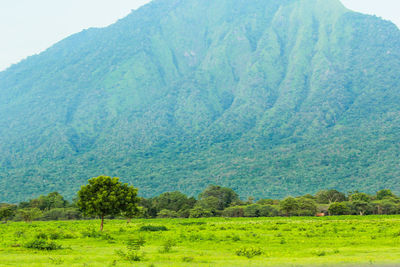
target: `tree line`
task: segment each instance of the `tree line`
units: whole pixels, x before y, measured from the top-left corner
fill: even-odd
[[[383,189],[372,195],[356,191],[345,193],[332,189],[328,190],[322,190],[313,195],[309,194],[295,197],[288,197],[282,200],[276,199],[255,199],[251,197],[245,200],[240,199],[238,195],[233,189],[216,185],[210,185],[196,198],[188,196],[179,191],[167,192],[152,198],[137,197],[137,188],[120,182],[118,178],[112,178],[105,175],[90,179],[87,185],[81,187],[74,201],[67,201],[61,194],[54,192],[16,205],[12,204],[0,204],[0,219],[4,221],[10,220],[19,221],[48,220],[70,220],[100,218],[103,224],[104,218],[165,218],[184,218],[221,217],[262,217],[285,216],[363,215],[378,214],[400,214],[400,198],[388,189]]]

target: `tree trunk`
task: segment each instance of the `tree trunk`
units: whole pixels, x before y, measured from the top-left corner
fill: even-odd
[[[103,225],[104,219],[104,215],[101,215],[101,222],[100,231],[103,231]]]

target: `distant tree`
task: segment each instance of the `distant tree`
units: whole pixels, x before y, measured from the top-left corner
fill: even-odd
[[[14,205],[2,205],[0,208],[0,220],[4,220],[6,222],[12,218],[15,215],[16,211],[16,206]]]
[[[78,193],[78,200],[77,205],[86,215],[93,216],[97,216],[101,218],[100,230],[103,230],[104,217],[108,215],[115,216],[124,213],[132,214],[138,211],[137,203],[139,202],[139,198],[137,196],[137,189],[132,186],[121,183],[117,177],[112,178],[107,176],[99,176],[89,180],[87,185],[81,187]]]
[[[329,204],[335,202],[339,202],[346,201],[346,197],[345,194],[333,189],[329,190],[323,190],[319,191],[316,195],[316,199],[317,203],[324,204]]]
[[[345,215],[350,214],[350,210],[348,206],[347,206],[345,202],[335,202],[329,205],[328,211],[330,215]]]
[[[349,199],[351,202],[358,201],[365,202],[369,203],[371,201],[371,197],[368,195],[364,193],[362,193],[356,192],[358,193],[354,193],[350,195]]]
[[[305,194],[307,195],[301,196],[301,198],[305,198],[314,200],[318,199],[316,197],[310,194]]]
[[[275,206],[269,205],[261,205],[260,212],[260,217],[273,217],[278,216],[279,212],[277,208]]]
[[[46,195],[42,195],[35,199],[32,199],[28,202],[22,202],[19,204],[20,208],[37,208],[43,211],[47,211],[51,209],[58,208],[65,208],[67,204],[67,201],[57,192],[53,192]]]
[[[139,201],[140,212],[139,212],[142,217],[147,218],[155,218],[157,215],[157,211],[156,207],[154,207],[153,203],[153,199],[151,198],[148,199],[141,197]]]
[[[222,216],[227,217],[244,217],[244,207],[242,206],[232,206],[227,208],[223,211]]]
[[[153,198],[153,204],[157,211],[161,211],[161,210],[165,209],[177,212],[181,210],[187,210],[193,208],[196,202],[196,201],[193,197],[189,198],[184,194],[178,191],[174,191],[176,192],[167,192],[162,194],[157,197]]]
[[[257,201],[256,204],[265,205],[277,205],[279,202],[275,200],[271,199],[261,199]]]
[[[286,198],[280,202],[280,209],[283,214],[287,216],[294,215],[296,214],[299,208],[299,203],[295,198],[291,197],[288,197]]]
[[[365,201],[361,200],[355,200],[350,202],[350,207],[354,214],[358,214],[362,216],[363,215],[372,213],[373,209],[373,207],[370,202]]]
[[[384,189],[379,191],[378,191],[376,195],[377,200],[381,200],[385,198],[391,198],[396,197],[392,192],[392,191],[388,189]]]
[[[189,217],[191,218],[195,218],[212,217],[213,215],[213,213],[209,210],[203,208],[199,206],[195,206],[194,208],[190,210],[190,214]]]
[[[316,214],[317,212],[317,207],[316,202],[312,199],[304,197],[302,197],[297,199],[298,203],[298,210],[297,214],[300,216],[312,216]]]
[[[388,214],[386,215],[393,214],[397,214],[400,212],[400,208],[398,202],[397,204],[397,199],[386,197],[386,198],[372,202],[372,204],[374,208],[374,213],[377,214],[381,215],[382,214]]]
[[[244,210],[244,217],[260,217],[260,213],[261,209],[262,206],[258,204],[253,204],[245,206],[243,210]]]
[[[217,198],[213,196],[208,196],[208,197],[200,199],[196,204],[195,207],[201,207],[202,209],[210,211],[213,215],[216,215],[218,210],[220,210],[220,200]]]
[[[249,196],[245,204],[250,205],[254,203],[254,197],[250,196]]]
[[[159,218],[178,218],[179,216],[177,212],[172,210],[164,209],[160,211],[157,216]]]
[[[239,200],[239,196],[238,195],[233,189],[214,185],[209,185],[199,196],[199,200],[201,200],[210,197],[214,197],[218,199],[218,210],[222,210],[229,206],[234,202]]]
[[[42,214],[41,210],[37,208],[27,208],[25,209],[20,209],[17,211],[17,215],[18,217],[26,222],[30,222],[40,217]]]

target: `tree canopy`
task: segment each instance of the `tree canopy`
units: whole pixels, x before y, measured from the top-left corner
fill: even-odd
[[[137,195],[138,190],[131,185],[121,183],[117,177],[112,178],[108,176],[99,176],[89,180],[87,185],[82,186],[78,193],[78,200],[77,205],[86,215],[93,216],[97,216],[101,218],[101,224],[100,229],[103,230],[104,217],[108,215],[120,215],[123,213],[127,213],[132,214],[138,211],[137,203],[140,201]]]

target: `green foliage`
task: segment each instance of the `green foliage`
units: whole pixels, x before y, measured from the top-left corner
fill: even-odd
[[[190,214],[189,217],[192,218],[196,218],[211,217],[213,216],[213,212],[210,210],[205,209],[199,206],[197,206],[190,210]]]
[[[299,208],[299,203],[295,198],[291,197],[288,197],[286,198],[280,202],[280,209],[283,214],[287,216],[292,215],[296,215],[297,212]]]
[[[25,244],[25,248],[40,250],[55,250],[62,249],[62,246],[58,244],[53,241],[50,241],[46,239],[41,238],[37,238],[33,240],[28,242]]]
[[[27,206],[31,208],[37,208],[43,211],[52,209],[57,208],[65,208],[67,204],[67,203],[66,199],[65,201],[62,195],[61,195],[57,192],[52,192],[54,193],[50,193],[46,196],[42,195],[39,198],[30,200]]]
[[[260,248],[252,247],[244,247],[237,250],[235,251],[236,255],[240,256],[244,256],[248,258],[252,258],[256,256],[262,255],[263,253],[263,252]]]
[[[176,218],[180,217],[178,213],[176,211],[164,209],[159,212],[158,211],[157,217],[160,218]]]
[[[330,215],[345,215],[350,214],[350,210],[346,203],[340,202],[335,202],[329,205],[328,211]]]
[[[101,176],[90,179],[88,185],[82,186],[78,193],[78,200],[77,205],[84,213],[90,216],[97,216],[101,217],[101,231],[103,228],[103,220],[105,215],[119,215],[123,213],[128,213],[130,216],[138,211],[137,204],[139,200],[137,197],[137,189],[127,184],[122,184],[119,180],[119,178],[113,178],[106,176]]]
[[[392,192],[391,190],[387,189],[383,189],[379,191],[376,194],[376,198],[379,200],[381,200],[385,198],[391,198],[396,197]]]
[[[161,231],[168,231],[168,228],[165,226],[159,226],[149,225],[145,225],[140,227],[139,231],[148,231],[152,232]]]
[[[97,231],[98,237],[82,237],[78,233],[96,228],[97,222],[92,220],[66,221],[36,221],[31,223],[11,222],[0,226],[0,263],[6,266],[52,266],[59,259],[63,261],[62,266],[87,265],[101,266],[116,265],[128,266],[137,265],[148,266],[153,263],[157,266],[209,266],[211,261],[217,266],[279,266],[292,265],[313,266],[317,265],[335,266],[350,262],[355,266],[368,266],[371,258],[376,266],[398,266],[400,252],[396,248],[400,235],[399,231],[400,215],[348,216],[304,217],[243,218],[163,219],[134,219],[134,223],[128,225],[125,220],[109,220],[106,232]],[[28,248],[24,245],[36,239],[41,239],[49,243],[53,232],[57,237],[55,241],[57,245],[62,245],[63,250],[47,251],[47,245],[42,241],[35,243],[35,248]],[[147,225],[165,225],[170,231],[149,232],[140,231],[140,226]],[[35,238],[40,233],[46,234],[47,238]],[[76,238],[64,238],[72,233]]]
[[[223,210],[225,208],[230,206],[234,202],[239,200],[239,196],[233,189],[225,187],[214,185],[209,185],[199,196],[199,201],[197,204],[207,209]]]
[[[298,202],[298,208],[297,215],[302,216],[314,216],[317,212],[317,207],[316,203],[313,199],[302,197],[297,200]]]
[[[173,239],[167,239],[163,241],[161,249],[158,251],[161,253],[170,253],[172,249],[176,244],[176,241]]]
[[[336,0],[235,1],[227,0],[210,1],[198,0],[174,1],[160,0],[134,11],[125,18],[105,29],[90,29],[69,37],[40,54],[29,58],[0,73],[0,202],[18,202],[41,193],[58,191],[70,199],[88,177],[105,173],[124,178],[139,188],[143,197],[153,197],[164,192],[180,189],[187,195],[196,196],[205,185],[214,183],[233,188],[243,198],[248,196],[277,198],[316,192],[322,188],[335,188],[342,191],[359,189],[371,194],[384,186],[400,194],[399,118],[400,104],[400,30],[390,22],[349,11]]]
[[[144,259],[144,254],[140,252],[141,247],[143,247],[146,242],[144,238],[143,237],[140,237],[136,238],[131,238],[127,241],[126,246],[127,250],[126,251],[120,250],[116,250],[116,254],[120,256],[120,257],[124,259],[132,262],[141,261]]]
[[[234,206],[224,209],[222,216],[227,217],[244,217],[244,208],[241,206]]]
[[[371,197],[365,193],[362,193],[359,192],[351,194],[349,198],[351,202],[352,201],[356,201],[369,202],[371,201]]]
[[[42,212],[37,208],[27,208],[25,209],[19,209],[16,214],[17,220],[23,220],[26,222],[30,222],[38,218],[42,215]]]
[[[346,200],[346,198],[345,194],[333,189],[329,190],[322,190],[316,193],[316,201],[319,203],[326,204],[330,204],[334,202],[341,202]]]
[[[152,199],[152,200],[157,211],[165,210],[169,210],[177,212],[181,210],[192,209],[196,201],[194,198],[189,198],[184,194],[178,191],[174,191],[176,192],[167,192],[160,195]]]
[[[16,212],[16,206],[6,204],[8,205],[0,205],[0,220],[8,221],[9,220],[13,218]]]

